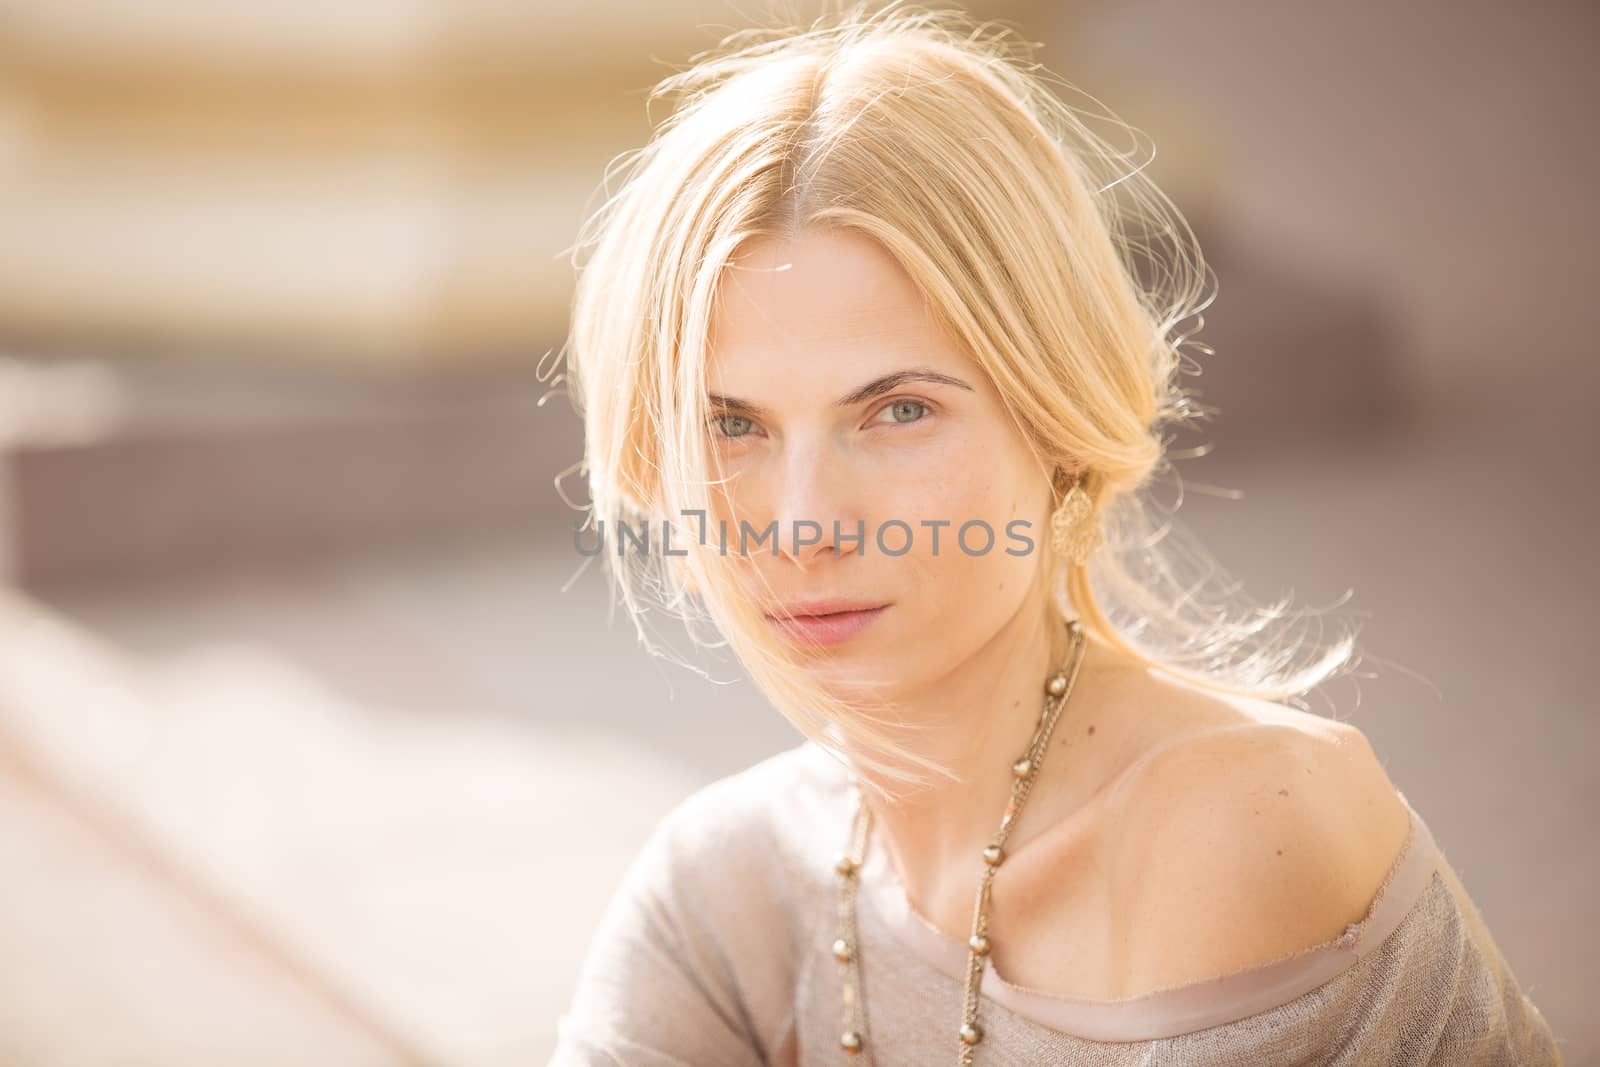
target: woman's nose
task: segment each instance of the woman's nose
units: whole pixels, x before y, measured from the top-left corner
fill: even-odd
[[[792,452],[781,466],[780,483],[775,490],[773,515],[778,527],[778,554],[804,566],[812,564],[819,556],[840,554],[854,550],[852,538],[858,526],[853,515],[848,514],[847,487],[850,472],[845,458],[825,448],[808,448]]]

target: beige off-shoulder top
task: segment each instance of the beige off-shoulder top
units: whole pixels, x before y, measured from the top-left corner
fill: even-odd
[[[562,1015],[551,1067],[843,1064],[838,1038],[844,1022],[837,962],[831,956],[836,888],[832,864],[848,829],[854,796],[845,767],[809,741],[696,791],[665,817],[612,898],[581,969],[572,1003]],[[1412,829],[1365,916],[1332,941],[1257,967],[1113,1002],[1078,998],[1015,986],[987,965],[981,985],[985,1036],[975,1060],[985,1064],[1188,1065],[1519,1065],[1535,1067],[1563,1062],[1551,1031],[1504,961],[1422,818],[1406,799]],[[857,929],[874,1067],[926,1067],[956,1060],[967,947],[916,913],[883,850],[869,844],[860,876]]]

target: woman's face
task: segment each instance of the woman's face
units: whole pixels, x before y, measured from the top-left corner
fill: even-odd
[[[809,232],[794,240],[765,239],[752,243],[725,279],[713,327],[708,383],[710,463],[728,479],[712,518],[727,523],[728,555],[743,590],[757,600],[779,639],[810,651],[815,672],[832,682],[901,685],[930,681],[955,668],[1017,619],[1042,560],[1050,487],[985,375],[937,326],[913,281],[875,240],[843,230]],[[739,558],[740,519],[749,527],[748,556]],[[841,607],[873,610],[818,617]],[[775,522],[777,536],[757,541]]]

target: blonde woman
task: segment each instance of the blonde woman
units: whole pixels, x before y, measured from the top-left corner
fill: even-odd
[[[838,13],[805,27],[738,34],[659,86],[679,103],[587,229],[565,370],[586,427],[589,526],[635,618],[663,605],[730,646],[766,696],[805,736],[796,747],[698,791],[665,817],[611,901],[560,1022],[556,1067],[781,1064],[1558,1064],[1551,1032],[1514,977],[1428,830],[1356,728],[1306,711],[1301,696],[1353,662],[1351,637],[1314,648],[1283,605],[1241,610],[1232,589],[1205,581],[1205,556],[1150,517],[1141,492],[1167,464],[1165,428],[1195,413],[1179,384],[1180,349],[1204,300],[1206,271],[1179,216],[1138,168],[1059,99],[1005,31],[901,5]]]

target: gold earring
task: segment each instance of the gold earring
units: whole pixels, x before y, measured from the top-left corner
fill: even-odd
[[[1075,566],[1081,566],[1104,541],[1092,500],[1083,486],[1083,475],[1079,474],[1051,517],[1052,545],[1058,557],[1067,559]]]

